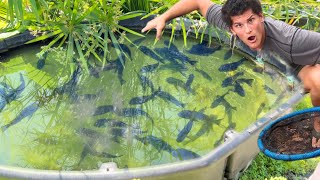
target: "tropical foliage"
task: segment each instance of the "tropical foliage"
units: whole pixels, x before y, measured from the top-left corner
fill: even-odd
[[[83,68],[88,70],[87,60],[90,56],[94,57],[103,64],[107,61],[109,55],[108,46],[110,44],[118,49],[117,53],[122,62],[121,50],[118,40],[120,36],[130,42],[123,32],[127,32],[135,34],[139,36],[143,35],[119,25],[119,21],[143,15],[143,18],[163,13],[179,0],[101,0],[97,1],[93,0],[68,0],[64,1],[54,0],[2,0],[0,3],[0,20],[1,24],[8,24],[2,31],[10,31],[13,29],[18,29],[23,30],[28,29],[40,36],[29,43],[50,38],[50,42],[42,51],[38,56],[41,56],[52,47],[65,47],[67,53],[66,64],[70,64],[73,71],[75,64],[80,64]],[[294,0],[272,0],[262,2],[265,14],[274,18],[283,20],[290,24],[299,25],[303,28],[320,32],[320,26],[319,9],[313,1],[306,3],[301,3]],[[193,12],[185,16],[184,18],[199,21],[189,21],[193,24],[187,26],[191,28],[188,30],[184,20],[174,20],[167,25],[171,28],[171,41],[173,40],[177,27],[181,27],[185,46],[187,42],[188,31],[193,31],[198,39],[200,35],[200,41],[202,41],[206,30],[213,31],[204,23],[205,19],[197,12]],[[217,0],[212,1],[221,5],[224,1]],[[79,58],[73,58],[74,56]]]

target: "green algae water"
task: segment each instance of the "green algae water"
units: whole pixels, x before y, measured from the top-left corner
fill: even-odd
[[[166,36],[154,45],[154,35],[150,35],[145,38],[129,37],[135,44],[122,44],[115,48],[110,46],[110,56],[105,64],[89,61],[89,74],[77,66],[71,73],[69,66],[65,66],[65,49],[54,49],[40,59],[36,55],[41,49],[41,44],[33,44],[1,54],[0,69],[0,130],[0,164],[12,166],[42,169],[67,170],[87,170],[98,169],[101,164],[107,162],[115,162],[119,168],[141,167],[176,162],[201,157],[223,143],[224,134],[229,128],[241,132],[271,109],[276,108],[291,96],[291,91],[286,78],[279,73],[271,66],[259,67],[241,53],[215,43],[209,46],[196,40],[188,40],[188,46],[183,48],[183,40],[178,38],[170,44]],[[123,49],[120,58],[115,49]]]

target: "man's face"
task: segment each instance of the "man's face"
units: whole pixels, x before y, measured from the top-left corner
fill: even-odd
[[[260,50],[262,49],[265,38],[264,19],[263,15],[261,14],[258,15],[253,13],[251,9],[250,9],[246,11],[241,15],[231,17],[232,22],[231,29],[230,27],[231,31],[234,35],[237,35],[240,39],[241,40],[253,50]]]

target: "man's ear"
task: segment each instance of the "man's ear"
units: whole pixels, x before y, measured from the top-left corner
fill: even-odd
[[[233,35],[236,36],[235,30],[234,32],[231,26],[230,29],[230,30]]]
[[[264,22],[264,18],[265,19],[263,14],[261,13],[263,12],[259,13],[259,16],[261,20],[261,22]]]

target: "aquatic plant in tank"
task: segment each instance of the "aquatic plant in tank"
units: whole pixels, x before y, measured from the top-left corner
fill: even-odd
[[[77,62],[77,56],[74,57],[74,69],[65,66],[63,61],[66,57],[64,48],[54,48],[39,58],[36,54],[40,52],[42,44],[33,44],[1,54],[0,89],[0,100],[1,152],[0,164],[13,166],[43,169],[68,170],[85,170],[98,169],[103,162],[115,162],[119,168],[131,168],[170,163],[201,157],[223,143],[224,133],[230,129],[242,131],[271,109],[276,107],[290,97],[290,88],[285,77],[272,66],[260,67],[246,55],[214,42],[210,45],[205,40],[201,43],[197,40],[189,39],[187,47],[183,47],[183,38],[177,38],[170,43],[169,37],[164,36],[158,43],[154,44],[153,34],[146,37],[128,36],[133,43],[122,42],[117,46],[109,45],[110,56],[104,64],[92,59],[88,60],[88,74]],[[123,50],[118,57],[117,47]]]

